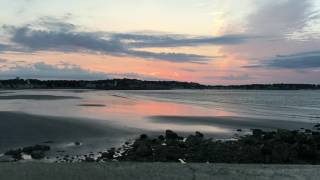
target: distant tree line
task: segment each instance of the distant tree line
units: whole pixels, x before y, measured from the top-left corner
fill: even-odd
[[[95,81],[73,80],[47,80],[29,79],[25,79],[15,78],[17,79],[0,80],[0,88],[3,89],[90,89],[113,90],[159,90],[182,89],[228,89],[251,90],[301,90],[305,89],[310,90],[315,90],[320,89],[320,85],[312,84],[261,84],[239,85],[231,85],[227,86],[217,85],[214,86],[210,85],[203,85],[198,83],[190,82],[168,81],[146,81],[134,79],[119,79],[99,80]]]
[[[3,89],[91,89],[114,90],[158,90],[181,89],[208,89],[209,86],[199,84],[199,83],[186,82],[170,81],[145,81],[133,79],[120,79],[100,80],[94,81],[72,80],[48,80],[26,79],[21,79],[17,78],[17,79],[4,80],[0,80],[0,88]]]
[[[220,86],[211,86],[211,88],[218,89],[231,89],[250,90],[315,90],[320,89],[320,85],[314,84],[252,84],[248,85],[238,85]]]

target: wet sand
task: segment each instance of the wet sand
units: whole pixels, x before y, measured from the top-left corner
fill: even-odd
[[[265,119],[254,118],[240,117],[221,117],[187,116],[152,116],[148,118],[153,122],[156,123],[174,124],[181,125],[199,125],[212,126],[231,129],[266,129],[264,130],[279,129],[298,130],[301,128],[311,128],[315,125],[314,123],[279,120]]]
[[[88,148],[92,150],[98,145],[103,146],[106,148],[112,146],[122,138],[127,139],[135,134],[132,129],[129,129],[117,127],[95,120],[63,117],[57,117],[34,115],[16,112],[0,112],[0,153],[11,148],[22,147],[47,142],[56,142],[62,143],[79,141],[84,143],[84,147],[85,145],[89,146],[81,148]]]

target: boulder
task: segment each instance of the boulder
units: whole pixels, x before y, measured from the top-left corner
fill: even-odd
[[[144,157],[151,156],[153,152],[151,147],[146,144],[142,143],[137,147],[136,152],[136,154],[139,156]]]
[[[265,133],[260,129],[252,129],[252,135],[255,137],[260,137]]]
[[[144,140],[148,139],[148,136],[146,134],[142,134],[141,136],[140,134],[140,140]]]
[[[8,151],[3,155],[10,156],[16,160],[22,160],[22,150],[21,149],[18,149],[14,150],[10,150]]]
[[[32,151],[30,155],[31,155],[32,159],[41,160],[39,159],[44,159],[45,157],[45,152],[40,150],[34,150],[36,151]]]
[[[178,134],[174,132],[171,130],[166,130],[165,134],[165,138],[168,140],[177,140],[179,138]]]
[[[50,150],[50,146],[44,145],[34,145],[36,146],[31,146],[23,148],[22,151],[22,152],[26,154],[31,155],[32,152],[35,151],[45,151],[43,152],[48,151]]]

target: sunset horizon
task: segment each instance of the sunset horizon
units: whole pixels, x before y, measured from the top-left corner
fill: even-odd
[[[50,79],[85,79],[129,78],[147,80],[167,80],[199,82],[203,84],[218,85],[265,83],[319,83],[320,70],[319,53],[320,46],[319,15],[320,3],[315,0],[302,1],[298,0],[264,1],[243,1],[240,6],[228,1],[193,0],[181,1],[140,0],[134,3],[130,1],[122,0],[116,2],[96,0],[90,1],[74,1],[63,5],[61,0],[51,2],[49,7],[45,1],[31,0],[21,0],[10,3],[6,0],[1,0],[0,4],[4,9],[0,13],[0,75],[1,79],[16,77]]]

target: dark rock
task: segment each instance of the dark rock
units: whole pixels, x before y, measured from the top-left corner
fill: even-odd
[[[36,146],[31,146],[23,148],[22,151],[24,153],[29,155],[34,151],[42,151],[47,152],[45,151],[50,151],[50,146],[44,145],[34,145]]]
[[[183,159],[186,162],[190,162],[237,163],[247,163],[254,164],[258,163],[269,164],[320,164],[320,133],[314,131],[308,132],[286,130],[268,131],[263,131],[259,129],[252,129],[252,135],[241,136],[235,141],[219,141],[205,138],[202,133],[198,132],[193,135],[188,136],[185,141],[179,141],[180,137],[173,131],[167,130],[165,136],[160,136],[156,139],[142,138],[137,139],[134,143],[127,146],[121,152],[121,156],[113,156],[115,149],[102,154],[100,158],[110,160],[115,159],[121,161],[164,162],[178,162],[179,159]]]
[[[9,156],[10,156],[16,160],[22,160],[22,150],[21,149],[18,149],[14,150],[10,150],[3,154]]]
[[[152,151],[151,147],[146,144],[142,143],[137,147],[136,152],[136,154],[139,156],[144,157],[151,156],[153,151]]]
[[[305,133],[312,133],[312,130],[308,129],[305,129]]]
[[[160,141],[164,141],[165,139],[166,138],[162,135],[158,136],[158,138]]]
[[[263,135],[263,131],[260,129],[252,129],[252,133],[254,137],[261,137]]]
[[[196,134],[195,132],[196,137],[203,138],[205,136],[203,134],[197,131]]]
[[[32,151],[30,155],[31,155],[32,159],[40,160],[41,159],[45,158],[45,152],[41,150],[34,150],[36,151]]]
[[[272,155],[272,146],[268,144],[263,144],[261,148],[261,152],[264,156],[267,155]]]
[[[140,134],[140,140],[144,140],[149,138],[148,137],[146,134],[142,134],[141,136]]]
[[[192,146],[196,146],[202,143],[203,137],[195,135],[190,135],[186,140],[186,142],[185,142],[187,146],[192,147]]]
[[[183,158],[184,154],[183,156],[183,151],[181,151],[181,149],[179,147],[175,146],[168,146],[166,150],[166,158],[169,162],[170,161],[178,162],[178,159]]]
[[[93,163],[91,162],[96,162],[94,158],[92,157],[86,157],[84,161],[87,162]]]
[[[112,148],[106,152],[101,153],[101,159],[106,160],[112,160],[114,158],[115,152],[115,148]]]
[[[317,136],[319,136],[320,134],[320,132],[314,132],[313,130],[312,135]]]
[[[165,138],[168,140],[177,140],[179,138],[178,134],[174,132],[171,130],[166,130],[165,134]]]

